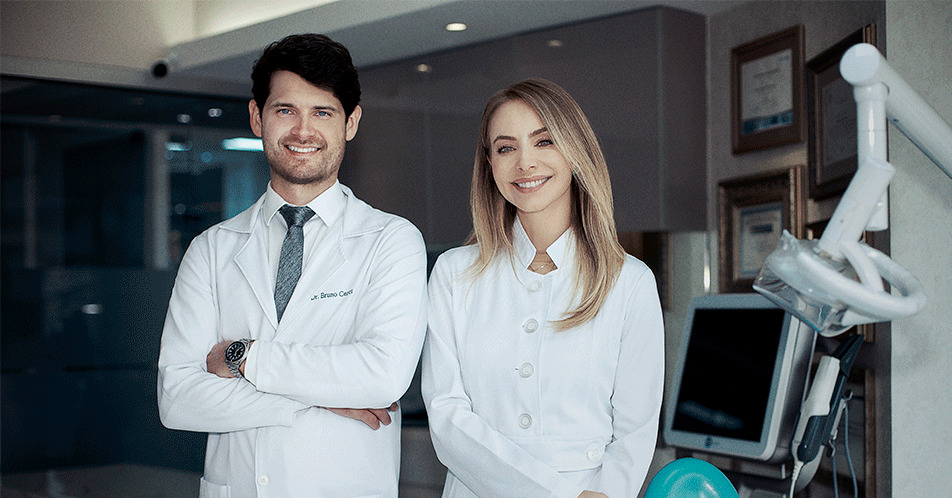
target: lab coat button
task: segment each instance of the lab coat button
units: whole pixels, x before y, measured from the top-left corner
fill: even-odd
[[[268,476],[264,475],[262,475],[258,477],[257,481],[260,486],[266,486],[269,484],[269,480]]]
[[[532,423],[532,419],[530,415],[523,413],[519,418],[519,423],[520,427],[524,429],[528,429],[531,425]]]
[[[593,463],[597,463],[601,461],[603,456],[604,451],[601,449],[592,449],[587,452],[587,457],[589,461]]]
[[[524,324],[524,329],[527,333],[531,333],[535,332],[538,328],[538,322],[534,319],[528,319]]]
[[[532,282],[528,284],[528,290],[531,292],[536,292],[540,290],[542,286],[541,282],[537,281],[532,281]]]
[[[530,377],[534,371],[534,367],[529,363],[525,363],[520,366],[519,373],[521,377],[526,378]]]

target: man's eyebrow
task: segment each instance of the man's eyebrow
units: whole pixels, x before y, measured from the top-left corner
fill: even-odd
[[[326,110],[331,111],[340,112],[341,110],[335,106],[331,105],[314,105],[309,109],[316,110]],[[270,105],[270,107],[278,108],[281,107],[294,108],[298,108],[294,103],[277,101]]]

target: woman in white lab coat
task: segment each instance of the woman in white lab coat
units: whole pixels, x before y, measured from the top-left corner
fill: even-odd
[[[423,356],[423,390],[432,438],[439,458],[448,469],[443,497],[609,496],[613,498],[635,497],[641,488],[655,447],[663,384],[663,321],[654,277],[644,263],[624,253],[617,240],[608,171],[595,135],[578,105],[562,88],[546,80],[530,79],[496,93],[485,107],[478,141],[471,196],[474,233],[468,245],[448,251],[439,257],[429,281],[429,326]]]

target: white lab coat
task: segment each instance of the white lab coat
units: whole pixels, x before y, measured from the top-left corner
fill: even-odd
[[[172,293],[163,334],[159,362],[158,397],[161,420],[169,428],[209,433],[201,497],[310,497],[397,496],[399,468],[401,417],[395,412],[393,423],[374,431],[362,423],[317,407],[387,407],[406,391],[416,367],[425,332],[426,310],[426,255],[420,231],[404,219],[375,210],[341,186],[346,199],[343,211],[319,246],[311,249],[300,279],[278,327],[273,296],[274,277],[267,265],[266,238],[258,217],[263,198],[247,210],[197,236],[183,258]],[[256,339],[256,386],[243,379],[223,379],[206,371],[206,355],[216,343],[245,337]]]
[[[474,282],[464,274],[477,255],[477,246],[457,248],[440,255],[429,281],[429,328],[423,354],[422,387],[435,449],[448,471],[443,497],[575,497],[585,489],[604,492],[613,498],[635,497],[639,492],[655,448],[663,385],[663,322],[655,281],[648,267],[629,255],[613,289],[596,317],[579,327],[556,333],[552,321],[562,318],[571,297],[575,239],[570,229],[547,250],[559,269],[542,276],[525,269],[536,253],[518,220],[513,228],[515,260],[502,255]]]

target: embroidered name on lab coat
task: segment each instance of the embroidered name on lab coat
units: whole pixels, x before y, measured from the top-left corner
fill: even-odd
[[[334,292],[323,292],[313,295],[311,299],[312,301],[314,300],[330,298],[341,298],[349,296],[353,294],[353,289],[345,290],[347,291],[342,290]]]

